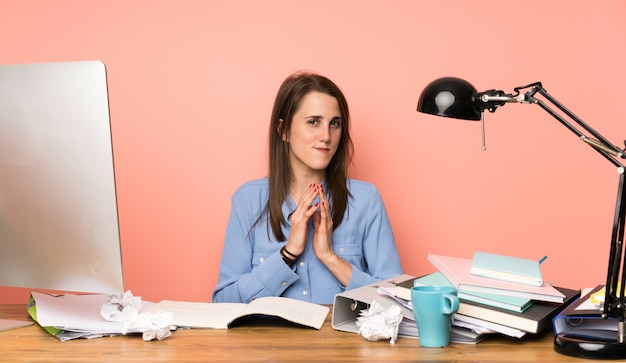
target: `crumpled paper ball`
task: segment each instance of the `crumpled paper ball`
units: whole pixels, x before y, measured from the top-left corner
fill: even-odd
[[[100,313],[103,318],[108,321],[124,322],[130,319],[134,319],[139,313],[141,306],[141,297],[134,297],[130,290],[122,294],[122,293],[110,295],[107,302],[101,307]]]
[[[360,315],[357,319],[356,324],[359,328],[357,332],[370,341],[375,341],[389,339],[391,344],[394,344],[397,339],[400,322],[402,321],[403,317],[400,306],[394,304],[384,309],[377,301],[373,301],[369,308],[360,312]]]
[[[124,327],[121,332],[125,334],[129,331],[138,331],[142,332],[142,339],[145,341],[150,341],[156,339],[160,341],[165,339],[171,336],[171,331],[173,319],[173,313],[169,312],[165,312],[151,313],[148,312],[139,314],[135,320],[126,322]]]
[[[141,297],[137,297],[133,296],[130,290],[122,294],[118,294],[110,295],[108,300],[101,308],[100,314],[106,321],[123,322],[122,334],[126,334],[129,332],[141,332],[144,341],[156,340],[163,340],[170,336],[173,322],[173,313],[168,312],[150,313],[140,313],[141,303]]]

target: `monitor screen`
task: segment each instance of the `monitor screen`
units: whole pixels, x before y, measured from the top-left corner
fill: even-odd
[[[106,72],[105,65],[99,61],[70,62],[0,65],[0,285],[38,289],[102,293],[118,293],[124,291],[112,149]]]

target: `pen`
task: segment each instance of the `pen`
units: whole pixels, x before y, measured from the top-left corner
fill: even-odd
[[[539,260],[539,264],[543,263],[547,258],[548,257],[547,255],[543,257]]]

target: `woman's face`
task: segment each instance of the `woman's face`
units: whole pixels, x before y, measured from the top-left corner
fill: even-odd
[[[297,111],[293,116],[289,135],[283,136],[290,145],[290,162],[294,173],[307,175],[312,174],[324,173],[326,168],[337,151],[342,131],[342,122],[340,110],[336,98],[325,93],[313,91],[303,97]]]

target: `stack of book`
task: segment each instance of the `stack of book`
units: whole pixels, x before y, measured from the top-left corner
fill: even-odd
[[[422,285],[451,286],[456,287],[460,303],[459,310],[454,316],[454,322],[478,325],[508,336],[519,338],[528,333],[535,334],[551,327],[553,318],[580,295],[580,290],[556,287],[544,282],[541,277],[541,273],[537,274],[539,262],[527,260],[536,264],[536,269],[531,263],[520,271],[530,272],[531,278],[514,282],[515,276],[509,276],[488,268],[479,269],[475,267],[490,267],[501,265],[498,261],[510,259],[509,256],[485,254],[476,252],[474,259],[461,258],[431,254],[427,258],[439,271],[398,284],[397,297],[410,301],[410,287]],[[519,261],[509,261],[505,263],[506,270],[516,270],[510,268]]]

